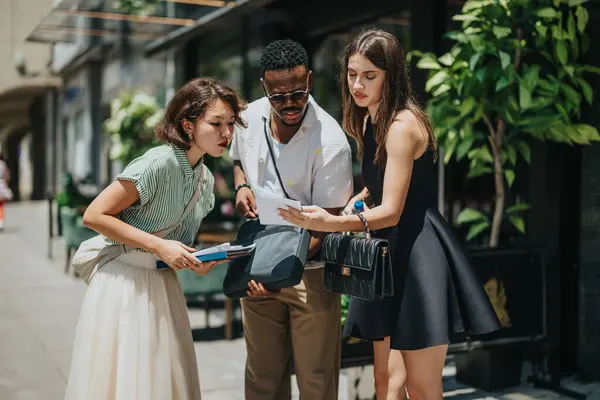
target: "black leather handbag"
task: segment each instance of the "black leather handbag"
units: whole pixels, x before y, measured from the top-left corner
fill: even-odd
[[[247,296],[248,282],[252,280],[262,283],[266,290],[277,291],[283,288],[297,285],[301,281],[308,254],[311,236],[310,232],[300,227],[284,225],[261,225],[258,219],[245,221],[238,231],[236,242],[243,244],[255,243],[256,247],[250,255],[233,259],[229,263],[223,286],[224,294],[231,298],[239,298]],[[265,125],[265,136],[280,184],[286,197],[290,198],[284,186],[278,170],[266,129],[266,119],[263,118]]]
[[[386,296],[392,296],[394,292],[392,269],[388,241],[384,239],[372,238],[366,220],[361,213],[354,212],[365,224],[364,236],[351,236],[346,234],[334,233],[326,235],[321,249],[322,259],[325,263],[324,272],[324,284],[326,289],[335,292],[366,300],[381,299]]]

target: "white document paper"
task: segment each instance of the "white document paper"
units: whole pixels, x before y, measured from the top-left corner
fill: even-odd
[[[294,208],[300,211],[302,209],[299,201],[288,199],[271,193],[259,187],[252,187],[255,196],[259,220],[262,225],[281,225],[296,226],[282,218],[278,213],[278,208],[286,209],[290,207]]]

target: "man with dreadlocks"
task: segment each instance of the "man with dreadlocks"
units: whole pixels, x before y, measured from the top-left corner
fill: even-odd
[[[279,40],[269,44],[261,54],[261,81],[265,97],[251,103],[244,116],[249,127],[235,131],[230,154],[234,161],[234,177],[237,209],[246,219],[258,216],[251,187],[256,186],[283,197],[287,195],[305,205],[316,204],[336,214],[348,203],[353,191],[353,181],[350,146],[343,131],[337,122],[317,104],[310,94],[312,86],[312,72],[309,68],[307,52],[300,44],[291,40]],[[242,300],[242,307],[246,345],[248,354],[245,378],[245,398],[249,400],[269,400],[290,399],[290,357],[293,356],[300,395],[302,399],[337,399],[341,340],[340,323],[340,297],[324,289],[323,276],[323,263],[307,262],[302,280],[297,286],[283,289],[276,293],[268,293],[259,282],[250,281],[248,297]],[[309,259],[318,252],[324,233],[311,232],[312,236],[308,255]],[[268,139],[273,153],[270,157]]]

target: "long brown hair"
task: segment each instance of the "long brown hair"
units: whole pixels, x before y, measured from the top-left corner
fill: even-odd
[[[160,141],[170,143],[186,150],[190,149],[190,139],[183,129],[182,122],[185,118],[191,121],[202,117],[206,111],[217,99],[221,99],[230,106],[234,114],[235,122],[238,126],[247,127],[247,123],[241,118],[241,113],[247,106],[245,100],[241,99],[231,87],[213,78],[205,77],[192,79],[177,91],[167,106],[163,117],[154,130],[155,135]]]
[[[374,136],[378,146],[375,158],[375,162],[385,167],[386,157],[385,145],[388,131],[400,111],[408,109],[414,114],[422,128],[426,130],[428,137],[428,145],[436,157],[436,143],[431,120],[417,103],[412,89],[404,52],[397,38],[393,35],[380,29],[370,29],[364,31],[353,39],[346,47],[343,60],[341,79],[343,107],[343,128],[356,142],[359,156],[363,154],[364,145],[363,130],[367,109],[357,106],[352,97],[348,85],[348,64],[350,57],[357,53],[363,55],[374,65],[385,72],[385,77],[382,89],[382,97],[374,121]]]

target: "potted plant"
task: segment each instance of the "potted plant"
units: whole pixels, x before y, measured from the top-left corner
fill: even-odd
[[[153,131],[163,114],[163,110],[154,97],[142,92],[128,92],[124,91],[111,102],[111,111],[110,116],[104,123],[105,132],[111,137],[110,159],[118,160],[125,164],[140,156],[150,148],[156,145]]]
[[[454,20],[462,22],[462,30],[446,34],[453,44],[450,51],[440,57],[427,53],[412,52],[418,57],[417,68],[431,70],[425,89],[431,96],[427,106],[434,123],[436,136],[443,151],[443,162],[467,160],[469,164],[468,178],[493,179],[494,195],[491,212],[466,207],[459,213],[456,223],[468,226],[467,241],[485,238],[487,247],[493,249],[494,257],[501,257],[497,249],[500,244],[501,230],[508,225],[515,232],[526,233],[523,214],[530,206],[523,202],[508,204],[507,195],[514,183],[518,164],[528,164],[531,160],[530,144],[532,140],[546,140],[581,145],[600,140],[600,136],[594,127],[580,122],[582,108],[593,103],[593,91],[587,80],[590,73],[600,73],[600,68],[579,63],[580,57],[590,49],[590,39],[585,33],[589,15],[581,0],[468,0]],[[504,281],[488,271],[478,271],[506,328],[516,325],[506,313],[512,300]]]

